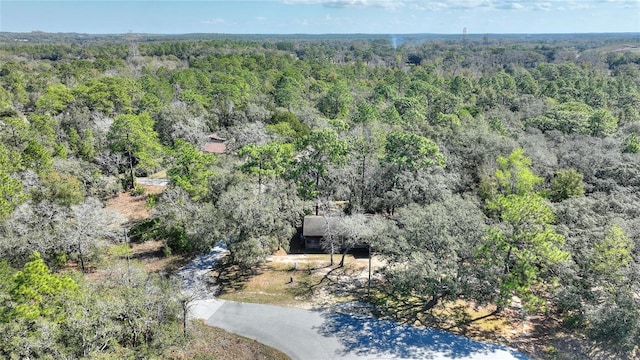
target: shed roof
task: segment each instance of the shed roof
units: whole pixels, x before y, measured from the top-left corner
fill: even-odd
[[[221,137],[216,133],[210,133],[212,134],[208,135],[208,139],[222,141],[226,141],[226,139]]]
[[[202,149],[202,151],[206,153],[223,154],[226,150],[226,144],[221,142],[208,142],[206,143],[205,143]]]
[[[326,221],[324,217],[320,216],[314,216],[310,215],[304,217],[303,226],[303,236],[308,237],[318,236],[321,237],[325,234],[327,227]]]
[[[338,218],[336,217],[328,217],[312,215],[304,216],[303,225],[303,236],[308,237],[323,237],[327,230],[328,225],[335,225]]]

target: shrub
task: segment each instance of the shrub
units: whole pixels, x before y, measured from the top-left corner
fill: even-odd
[[[144,187],[140,186],[135,186],[135,188],[131,191],[131,195],[134,196],[140,196],[145,194],[146,193],[146,189]]]

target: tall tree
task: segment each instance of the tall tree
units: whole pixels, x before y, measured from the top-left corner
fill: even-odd
[[[181,139],[177,139],[174,146],[175,150],[174,153],[173,166],[167,171],[167,175],[171,184],[179,187],[186,191],[195,200],[199,200],[206,199],[209,194],[208,186],[210,178],[216,176],[212,166],[216,163],[215,155],[202,153],[191,144]]]
[[[111,150],[115,152],[123,154],[127,157],[130,177],[126,187],[131,188],[135,185],[135,180],[134,167],[138,166],[148,169],[152,169],[156,166],[161,147],[156,133],[153,129],[153,121],[148,114],[144,113],[139,115],[121,115],[116,118],[110,128],[107,136]]]
[[[26,194],[23,193],[23,187],[21,182],[16,178],[12,176],[18,169],[19,163],[19,154],[11,152],[0,142],[0,220],[4,219],[7,216],[14,210],[17,205],[26,200]]]
[[[553,269],[568,259],[569,254],[561,249],[565,238],[556,232],[552,225],[555,221],[555,214],[542,196],[534,188],[543,180],[534,175],[530,168],[531,162],[519,148],[506,158],[502,157],[498,159],[499,168],[495,171],[491,180],[493,187],[492,196],[486,200],[487,211],[493,215],[497,223],[489,228],[478,251],[481,262],[498,277],[498,310],[508,304],[513,296],[518,296],[528,310],[535,311],[544,308],[545,302],[542,294],[554,287],[555,273]]]
[[[398,193],[404,185],[400,180],[405,171],[412,174],[424,169],[434,166],[444,167],[446,158],[442,155],[438,146],[435,142],[425,137],[412,133],[397,131],[387,134],[385,145],[385,152],[384,156],[381,160],[382,164],[386,167],[387,183],[385,187],[386,194],[384,195],[388,200],[386,206],[388,211],[393,214],[397,203]]]
[[[320,101],[318,105],[319,110],[326,116],[331,119],[335,119],[339,117],[346,117],[349,113],[349,107],[353,101],[353,98],[347,84],[344,80],[336,80],[330,84],[329,88],[325,96]]]
[[[241,167],[241,171],[258,177],[258,188],[261,192],[263,180],[273,177],[279,177],[283,175],[290,166],[293,158],[293,144],[283,144],[275,142],[271,142],[264,145],[249,144],[238,151],[238,156],[247,160]]]
[[[277,106],[285,107],[290,111],[295,106],[299,104],[302,100],[301,91],[302,93],[302,80],[300,75],[296,72],[290,69],[282,74],[275,85],[274,94],[274,98]]]
[[[440,153],[438,145],[431,140],[417,134],[395,131],[387,135],[387,140],[385,146],[385,154],[384,161],[396,167],[396,171],[399,172],[406,170],[416,170],[431,166],[444,166],[445,162],[444,156]]]
[[[314,130],[306,137],[297,143],[297,147],[301,154],[298,159],[295,176],[300,188],[303,198],[308,199],[316,199],[316,205],[315,210],[317,216],[318,213],[318,199],[321,193],[321,182],[331,165],[342,165],[346,159],[348,151],[348,145],[346,141],[338,138],[338,134],[333,130],[329,128]]]

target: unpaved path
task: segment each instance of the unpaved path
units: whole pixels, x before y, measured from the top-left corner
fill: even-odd
[[[197,299],[212,299],[215,295],[215,286],[208,281],[207,274],[212,270],[216,263],[220,261],[229,252],[221,241],[207,254],[202,254],[193,259],[189,264],[177,271],[175,275],[181,280],[183,292]]]

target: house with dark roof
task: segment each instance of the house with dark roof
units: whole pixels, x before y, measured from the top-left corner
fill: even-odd
[[[321,249],[321,242],[322,238],[326,235],[329,224],[328,223],[329,219],[323,216],[308,215],[304,217],[303,221],[302,236],[302,240],[304,248],[314,250]]]
[[[337,224],[340,219],[339,217],[331,216],[324,216],[308,215],[304,217],[303,222],[302,234],[301,238],[304,248],[308,250],[319,250],[323,248],[321,242],[324,237],[328,235],[330,229],[335,233]]]
[[[339,230],[341,217],[333,216],[326,216],[306,215],[303,220],[303,225],[301,237],[302,246],[307,250],[318,250],[322,249],[322,240],[331,233],[335,236],[334,243],[336,247],[336,251],[348,251],[352,249],[364,249],[369,247],[368,241],[362,240],[356,243],[346,244],[340,234],[341,230]]]
[[[208,135],[206,143],[203,145],[202,150],[204,153],[221,154],[225,153],[226,149],[226,139],[219,136],[215,133],[211,133],[213,134]]]

